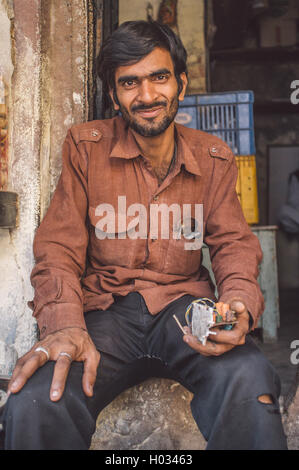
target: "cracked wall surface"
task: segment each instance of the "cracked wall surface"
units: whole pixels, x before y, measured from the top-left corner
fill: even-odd
[[[39,2],[32,0],[27,1],[25,13],[24,2],[17,0],[14,3],[2,0],[0,4],[0,28],[3,34],[3,24],[5,24],[6,36],[0,38],[4,45],[2,49],[1,63],[5,67],[7,80],[10,86],[10,91],[8,107],[9,121],[9,169],[8,190],[18,193],[18,225],[16,229],[0,229],[0,295],[1,299],[0,312],[1,323],[0,336],[0,374],[11,374],[17,354],[20,356],[28,350],[35,338],[35,323],[27,306],[26,301],[33,295],[28,274],[33,265],[32,243],[35,229],[38,221],[39,201],[39,58],[40,33],[38,20]],[[7,53],[3,58],[3,51]]]
[[[40,174],[42,191],[40,213],[42,219],[48,207],[52,195],[55,189],[61,170],[61,153],[62,145],[68,129],[75,123],[87,121],[88,112],[88,61],[89,45],[88,41],[87,4],[86,0],[74,0],[70,2],[62,2],[58,0],[46,0],[42,2],[41,17],[42,29],[41,42],[41,143]]]
[[[61,154],[62,144],[68,129],[73,124],[84,121],[88,112],[87,97],[87,56],[88,52],[86,0],[75,0],[71,2],[63,2],[56,0],[0,0],[0,63],[3,68],[6,81],[10,83],[9,110],[9,173],[7,190],[18,193],[18,222],[16,230],[0,229],[0,370],[0,374],[8,375],[12,372],[17,355],[21,356],[32,346],[36,339],[36,323],[27,304],[33,297],[33,290],[30,281],[30,274],[34,264],[34,260],[32,247],[35,231],[47,209],[61,171]]]

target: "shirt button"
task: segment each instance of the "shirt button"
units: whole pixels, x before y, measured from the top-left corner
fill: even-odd
[[[211,151],[214,153],[218,152],[217,151],[216,147],[212,147]]]
[[[159,199],[159,196],[157,195],[153,197],[153,200],[156,201]]]
[[[98,133],[99,134],[97,130],[93,130],[92,132],[92,136],[96,137],[97,135],[98,137]]]

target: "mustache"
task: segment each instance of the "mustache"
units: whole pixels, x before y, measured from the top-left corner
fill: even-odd
[[[155,108],[161,106],[165,107],[168,105],[163,101],[160,101],[153,103],[149,105],[142,104],[133,106],[132,109],[133,113],[134,111],[145,110],[149,110],[153,108]]]

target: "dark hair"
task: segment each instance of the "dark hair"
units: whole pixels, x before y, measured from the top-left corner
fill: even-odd
[[[180,92],[182,88],[182,83],[179,75],[184,72],[187,74],[187,64],[186,66],[187,55],[186,51],[180,39],[168,26],[160,24],[155,21],[127,21],[120,25],[119,28],[112,33],[103,44],[98,55],[96,64],[98,76],[102,80],[103,94],[107,96],[110,89],[115,90],[115,71],[119,66],[130,65],[136,63],[153,51],[157,47],[168,50],[171,56],[174,66],[175,75]]]

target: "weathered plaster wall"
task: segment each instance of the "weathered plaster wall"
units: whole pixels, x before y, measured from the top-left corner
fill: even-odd
[[[57,0],[46,0],[42,2],[41,18],[42,26],[41,49],[42,68],[41,95],[41,114],[42,130],[40,170],[42,192],[41,197],[41,218],[43,218],[58,180],[61,169],[61,148],[67,131],[73,124],[86,121],[88,116],[88,58],[89,50],[87,16],[87,2],[83,0],[76,0],[64,2]]]
[[[11,77],[13,71],[13,67],[11,55],[11,34],[10,36],[11,22],[9,16],[11,14],[11,10],[9,13],[8,5],[2,0],[1,0],[0,5],[0,43],[2,47],[0,49],[0,73],[4,78],[6,82],[10,83]]]
[[[30,283],[30,275],[34,262],[32,248],[35,231],[48,206],[61,170],[61,147],[67,130],[72,124],[86,120],[88,111],[87,98],[87,56],[89,52],[87,21],[87,0],[75,0],[71,2],[28,0],[16,0],[12,1],[0,0],[0,11],[1,47],[0,64],[4,64],[6,76],[11,79],[9,110],[9,176],[8,189],[17,193],[19,197],[18,227],[14,230],[0,229],[0,322],[0,374],[11,374],[15,359],[10,353],[16,351],[19,356],[25,353],[32,345],[36,338],[36,324],[26,303],[33,298],[33,290]]]
[[[13,74],[11,80],[11,90],[9,106],[9,176],[8,189],[17,193],[19,197],[19,205],[18,228],[14,230],[0,229],[0,258],[1,268],[0,272],[1,280],[0,287],[1,293],[0,316],[1,320],[0,339],[9,347],[14,348],[20,356],[30,347],[35,336],[35,324],[26,303],[32,296],[32,291],[28,274],[33,266],[32,244],[34,233],[38,219],[39,193],[39,83],[40,77],[39,56],[40,34],[38,18],[39,2],[34,0],[28,0],[25,6],[23,1],[15,0],[13,10],[11,2],[2,1],[0,5],[2,16],[6,14],[11,23],[12,38],[11,43],[12,48]],[[12,357],[2,350],[0,365],[3,373],[10,373],[13,366]],[[10,38],[6,36],[5,44],[10,51]]]
[[[188,54],[188,60],[187,62],[189,74],[189,80],[188,93],[192,94],[197,93],[202,93],[206,92],[206,55],[204,25],[204,0],[178,0],[177,11],[178,24],[179,34]],[[146,20],[146,8],[149,2],[146,0],[119,0],[119,23],[130,20]],[[160,0],[152,0],[151,2],[153,9],[153,18],[156,19],[159,11]]]
[[[7,6],[2,0],[0,6],[0,73],[4,78],[10,89],[11,78],[13,70],[13,67],[11,55],[11,32],[10,34],[11,23]],[[11,261],[10,246],[11,241],[9,231],[4,229],[0,229],[0,258],[1,262],[0,279],[0,295],[2,299],[6,299],[7,291],[5,287],[7,282],[11,283],[14,277],[12,271],[9,267]],[[7,315],[4,322],[1,314],[0,320],[2,327],[0,330],[0,370],[4,371],[1,373],[8,373],[6,366],[7,357],[14,352],[6,346],[7,339],[11,345],[13,341],[11,333],[16,327],[16,318],[12,316]],[[6,305],[7,305],[9,301],[4,300]],[[10,360],[14,360],[13,355]]]

